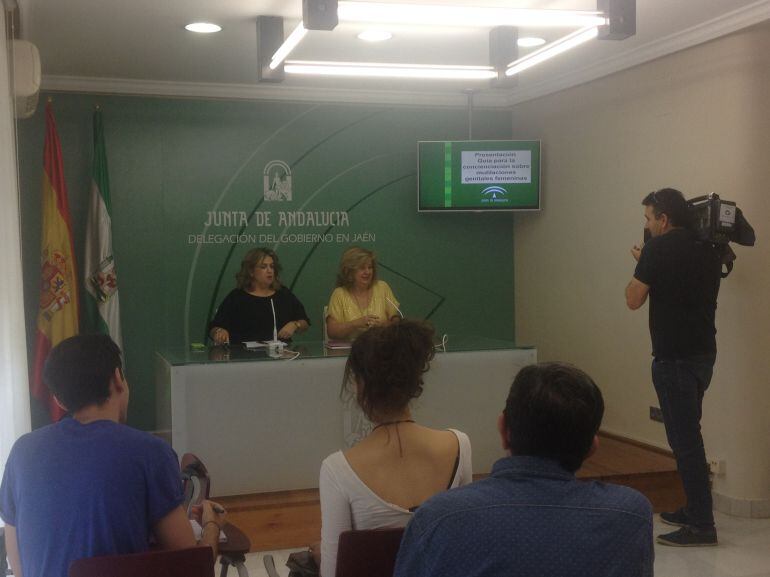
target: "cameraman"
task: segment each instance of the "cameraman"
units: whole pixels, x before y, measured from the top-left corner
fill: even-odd
[[[633,310],[639,309],[650,295],[649,323],[652,345],[652,378],[662,411],[667,438],[676,459],[687,500],[686,506],[676,511],[661,514],[661,521],[681,528],[656,538],[660,544],[678,546],[704,546],[717,544],[717,533],[714,525],[708,468],[700,426],[703,396],[711,380],[716,355],[715,314],[721,267],[719,254],[708,243],[699,243],[688,226],[688,205],[682,193],[676,189],[666,188],[648,194],[642,201],[646,220],[645,227],[652,238],[641,248],[636,245],[630,250],[637,263],[634,275],[626,289],[627,306]]]

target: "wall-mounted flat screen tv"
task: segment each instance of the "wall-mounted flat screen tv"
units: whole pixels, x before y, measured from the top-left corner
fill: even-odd
[[[518,211],[540,209],[540,172],[541,141],[508,140],[504,141],[423,141],[418,143],[418,211]]]

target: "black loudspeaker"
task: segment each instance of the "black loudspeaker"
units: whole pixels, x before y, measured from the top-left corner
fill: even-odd
[[[283,63],[274,70],[270,70],[269,66],[273,55],[284,42],[283,23],[283,18],[275,16],[259,16],[256,21],[258,73],[258,82],[283,82],[285,75]]]
[[[337,0],[303,0],[303,25],[308,30],[333,30],[337,25],[339,21],[337,12],[338,6]]]
[[[636,0],[597,0],[597,9],[604,12],[608,16],[609,24],[599,27],[598,39],[610,40],[623,40],[636,34]]]
[[[509,87],[517,83],[517,77],[506,77],[505,71],[510,63],[518,59],[518,28],[509,26],[501,26],[490,29],[489,38],[489,59],[490,65],[497,71],[497,78],[492,80],[492,85],[500,87],[505,86]]]

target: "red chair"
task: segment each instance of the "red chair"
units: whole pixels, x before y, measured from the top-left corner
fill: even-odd
[[[181,464],[185,498],[185,507],[189,517],[191,506],[198,504],[205,499],[209,499],[211,481],[205,466],[199,458],[191,453],[185,453],[181,460]],[[219,577],[226,577],[229,567],[234,566],[238,572],[239,577],[248,577],[248,572],[245,566],[245,556],[251,548],[250,540],[240,529],[228,522],[222,529],[227,540],[219,543],[219,551],[221,568]]]
[[[345,531],[340,535],[337,558],[336,577],[359,577],[364,575],[368,577],[392,577],[399,548],[404,528],[388,528],[384,529],[360,530]]]
[[[68,577],[214,577],[214,563],[213,552],[210,547],[194,547],[186,549],[154,551],[136,554],[105,556],[80,559],[73,561],[69,566]]]

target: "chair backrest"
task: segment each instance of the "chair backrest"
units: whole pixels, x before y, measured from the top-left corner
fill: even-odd
[[[323,343],[325,344],[329,341],[326,321],[329,314],[328,309],[328,304],[323,307],[322,327],[323,333]]]
[[[205,499],[210,499],[211,480],[207,469],[201,460],[195,455],[191,453],[187,453],[182,456],[181,463],[184,495],[185,499],[184,506],[189,518],[191,514],[192,505],[198,505]],[[219,552],[223,561],[237,566],[243,564],[244,560],[243,556],[251,549],[251,543],[248,537],[239,528],[228,522],[222,529],[228,540],[219,543]]]
[[[336,577],[358,577],[364,575],[368,577],[392,577],[399,548],[404,528],[389,528],[385,529],[359,530],[346,531],[340,534],[337,558]]]
[[[184,507],[189,517],[191,506],[200,504],[202,500],[209,498],[210,492],[210,478],[207,469],[200,459],[195,455],[191,453],[185,453],[181,460],[181,466],[183,483],[183,487],[185,499]]]
[[[214,577],[214,563],[213,552],[210,547],[195,547],[186,549],[155,551],[136,554],[94,557],[75,560],[69,566],[68,577]]]

